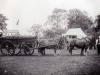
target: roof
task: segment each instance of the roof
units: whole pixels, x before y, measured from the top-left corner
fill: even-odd
[[[73,35],[85,37],[87,36],[82,30],[81,28],[72,28],[68,30],[64,35]]]
[[[12,33],[18,33],[20,31],[16,30],[6,30],[3,32]]]

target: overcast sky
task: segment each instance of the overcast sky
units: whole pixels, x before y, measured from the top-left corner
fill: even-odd
[[[52,12],[54,8],[67,9],[65,10],[77,8],[83,10],[87,11],[90,17],[91,15],[93,18],[98,14],[100,13],[100,0],[0,0],[0,14],[4,14],[9,20],[7,21],[8,25],[7,28],[10,29],[17,29],[17,28],[21,31],[20,32],[24,33],[23,32],[34,24],[39,24],[43,25],[47,20],[48,14],[49,16]],[[19,23],[18,28],[16,25],[16,24],[18,20],[19,18]]]

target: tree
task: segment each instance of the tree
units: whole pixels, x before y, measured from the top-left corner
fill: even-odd
[[[44,34],[43,33],[42,25],[35,24],[27,31],[32,33],[32,35],[40,37]]]
[[[51,30],[47,29],[49,30],[44,31],[44,38],[53,38],[57,36],[54,32],[55,31]]]
[[[0,15],[0,29],[3,30],[8,29],[6,27],[7,25],[5,21],[8,20],[5,15],[4,17],[1,13]]]
[[[95,36],[97,38],[100,34],[100,15],[97,15],[95,21],[94,19],[94,23],[88,30],[88,32]]]
[[[95,28],[96,32],[100,31],[100,15],[97,15],[97,18],[95,19],[96,27]]]
[[[67,15],[67,11],[63,9],[57,9],[56,7],[52,13],[53,14],[48,17],[48,21],[47,22],[52,25],[56,27],[57,26],[64,24],[66,24],[67,18],[66,19]]]
[[[49,16],[47,22],[46,21],[45,26],[47,26],[51,27],[51,29],[49,28],[46,30],[49,31],[46,33],[48,34],[48,32],[50,33],[54,33],[51,35],[55,34],[56,35],[63,35],[61,34],[66,32],[65,31],[67,28],[67,24],[68,26],[67,21],[68,21],[67,18],[67,11],[63,9],[58,9],[56,7],[52,13],[53,14]]]
[[[69,23],[68,28],[82,28],[83,31],[87,30],[93,23],[91,18],[89,17],[88,16],[86,12],[84,11],[83,13],[81,10],[77,9],[71,9],[70,11],[69,9],[68,20],[69,20],[68,23],[68,25]]]
[[[94,21],[93,25],[89,27],[90,28],[86,31],[88,32],[94,36],[96,39],[100,34],[100,15],[97,15],[95,20]]]

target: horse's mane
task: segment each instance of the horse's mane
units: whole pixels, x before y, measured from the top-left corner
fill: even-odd
[[[83,38],[76,38],[76,40],[85,41],[89,42],[90,40],[90,39],[86,37],[81,37]]]

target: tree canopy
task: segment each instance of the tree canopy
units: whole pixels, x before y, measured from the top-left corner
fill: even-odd
[[[41,26],[37,25],[32,26],[31,29],[32,32],[36,34],[34,35],[39,35],[39,34],[42,30],[44,37],[46,37],[53,38],[59,36],[60,36],[65,33],[67,33],[65,32],[69,29],[67,28],[82,28],[83,31],[87,31],[89,28],[92,29],[90,28],[93,24],[93,21],[91,17],[89,17],[86,11],[82,11],[78,9],[73,9],[66,11],[68,10],[63,9],[59,9],[55,8],[52,12],[52,14],[48,16],[48,18],[45,24],[43,26],[45,27],[44,31],[42,28],[41,30]]]
[[[63,32],[64,34],[65,32],[67,28],[66,28],[68,24],[67,21],[68,23],[67,16],[67,12],[69,12],[63,9],[59,9],[55,8],[52,13],[52,15],[48,16],[48,20],[47,21],[45,24],[47,26],[51,26],[51,30],[49,27],[45,32],[46,37],[48,34],[48,37],[54,37],[61,36]]]
[[[8,20],[5,15],[4,17],[1,13],[0,16],[0,29],[3,30],[7,29],[6,26],[7,26],[6,21],[7,20]]]
[[[35,24],[27,31],[33,34],[32,35],[36,36],[41,37],[43,33],[41,32],[43,32],[42,25],[36,24]]]
[[[95,29],[97,32],[100,31],[100,15],[97,15],[97,18],[95,19],[96,27]]]
[[[92,34],[97,38],[100,34],[100,15],[97,15],[93,25],[88,29],[88,32]]]
[[[87,31],[89,28],[89,27],[93,25],[93,22],[91,17],[89,17],[86,11],[82,11],[78,9],[73,9],[66,11],[68,10],[62,9],[56,9],[58,8],[54,9],[52,13],[48,18],[47,22],[44,24],[47,25],[51,26],[51,29],[47,30],[47,32],[51,33],[49,32],[55,33],[53,34],[52,35],[56,34],[54,35],[56,36],[57,35],[61,35],[65,33],[66,32],[68,28],[82,28],[83,31]]]
[[[84,12],[78,9],[71,9],[70,11],[69,9],[68,20],[69,20],[68,23],[68,25],[69,23],[68,28],[82,28],[83,31],[87,30],[93,23],[91,18],[89,17],[88,16],[86,12],[84,10]]]

